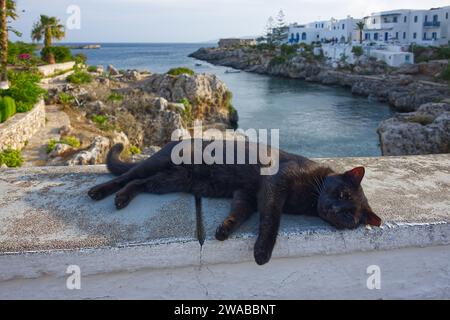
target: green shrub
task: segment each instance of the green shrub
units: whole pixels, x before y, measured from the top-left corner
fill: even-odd
[[[1,92],[0,95],[5,96],[9,96],[13,98],[16,102],[17,112],[26,112],[32,109],[33,107],[46,92],[38,84],[41,78],[39,74],[30,72],[9,72],[8,75],[10,82],[10,88]]]
[[[79,139],[73,136],[65,136],[67,137],[63,137],[60,141],[58,141],[55,139],[50,139],[48,143],[47,144],[46,150],[48,154],[49,153],[52,152],[55,148],[57,144],[65,144],[70,146],[74,148],[79,148],[81,145],[81,143]]]
[[[123,99],[123,96],[120,94],[116,92],[113,92],[108,96],[107,101],[111,102],[120,101],[124,100]]]
[[[441,74],[441,78],[447,81],[450,81],[450,59],[449,62],[447,66],[442,72]]]
[[[29,66],[36,65],[41,60],[36,55],[36,48],[37,48],[36,44],[30,44],[18,41],[19,42],[9,42],[8,47],[8,64],[15,65],[22,65]]]
[[[184,109],[181,113],[181,115],[183,120],[188,126],[192,125],[192,124],[194,120],[193,108],[191,103],[190,102],[186,97],[179,101],[184,105]]]
[[[280,48],[281,54],[283,56],[290,56],[296,53],[297,48],[296,47],[296,46],[286,44],[282,44]]]
[[[184,67],[181,67],[177,68],[173,68],[168,71],[167,74],[175,76],[182,75],[180,74],[194,75],[195,73],[194,71],[188,68]]]
[[[51,139],[47,144],[46,150],[48,154],[49,153],[52,152],[55,148],[57,143],[59,142],[55,139]]]
[[[64,92],[60,92],[58,97],[59,99],[59,101],[62,105],[67,106],[71,105],[75,99],[73,96]]]
[[[141,154],[141,150],[136,146],[131,146],[130,149],[130,151],[133,155],[137,154]]]
[[[352,52],[355,56],[359,57],[363,55],[363,50],[361,46],[355,46],[352,48]]]
[[[62,63],[72,61],[75,59],[72,55],[70,49],[66,47],[62,46],[54,46],[50,47],[46,47],[42,49],[41,54],[41,58],[45,60],[46,60],[46,56],[47,58],[51,53],[54,57],[56,62],[58,63]]]
[[[283,56],[277,56],[273,58],[270,62],[270,66],[272,66],[282,64],[287,62],[287,58]]]
[[[450,59],[450,47],[448,46],[444,47],[439,47],[437,50],[437,58],[440,59]]]
[[[0,153],[0,166],[4,164],[10,168],[19,167],[23,164],[24,160],[23,159],[20,151],[9,148]]]
[[[98,71],[98,67],[96,66],[89,66],[87,69],[88,72],[96,72]]]
[[[88,73],[84,71],[78,69],[76,70],[75,70],[73,74],[69,75],[66,79],[69,83],[76,84],[84,84],[92,82],[93,79],[91,74]]]
[[[60,143],[68,145],[74,148],[79,148],[81,145],[81,143],[79,139],[73,136],[64,136],[60,141]]]
[[[80,54],[76,54],[73,58],[73,59],[76,63],[77,64],[86,64],[87,60],[87,56],[85,54],[79,53]]]
[[[0,97],[0,123],[6,121],[16,113],[16,105],[15,101],[11,97],[5,96],[4,98]]]
[[[107,116],[101,115],[93,115],[91,119],[96,124],[98,128],[105,131],[109,131],[115,129],[115,127],[114,125],[109,123],[109,120]]]

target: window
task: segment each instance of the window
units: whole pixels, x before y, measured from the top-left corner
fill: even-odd
[[[396,39],[399,39],[399,32],[396,32]]]
[[[377,41],[378,41],[378,33],[374,33],[374,40]]]
[[[342,28],[344,31],[345,28],[345,24],[342,24]]]
[[[427,33],[425,32],[423,36],[423,40],[426,40],[427,38]]]
[[[324,28],[324,24],[322,22],[321,28]]]
[[[370,40],[370,33],[365,33],[365,40]]]
[[[417,38],[417,34],[415,31],[413,34],[413,38],[416,39]]]
[[[438,21],[438,15],[434,15],[433,17],[433,21],[436,22]]]
[[[406,39],[406,32],[403,32],[403,39]]]
[[[429,21],[428,20],[428,16],[426,14],[425,16],[425,22]]]
[[[405,61],[409,62],[410,60],[410,55],[406,55],[405,57]]]
[[[448,11],[446,14],[446,19],[448,19],[449,15]]]
[[[437,40],[437,33],[435,32],[432,33],[432,38],[433,40]]]
[[[376,19],[373,19],[372,23],[375,24],[376,24]]]
[[[414,16],[414,22],[417,23],[418,21],[418,16]]]
[[[407,21],[407,16],[404,16],[404,23],[408,22]]]
[[[303,32],[302,35],[302,40],[306,40],[307,36],[305,32]]]
[[[393,20],[394,23],[397,23],[398,22],[397,17],[394,17]]]

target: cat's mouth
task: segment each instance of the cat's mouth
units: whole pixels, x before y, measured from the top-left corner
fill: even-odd
[[[331,211],[326,211],[318,214],[320,215],[319,216],[326,221],[332,225],[336,228],[340,230],[345,229],[354,229],[358,227],[359,223],[351,213],[343,212],[338,213]]]

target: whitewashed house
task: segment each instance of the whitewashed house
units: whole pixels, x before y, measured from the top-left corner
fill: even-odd
[[[427,10],[405,10],[407,9],[387,11],[372,14],[364,18],[365,26],[364,34],[363,38],[365,42],[388,43],[410,44],[414,43],[422,45],[444,45],[449,43],[450,39],[450,6],[439,8],[434,8]]]
[[[314,42],[326,42],[334,40],[335,42],[344,43],[351,42],[356,25],[360,20],[348,16],[346,19],[335,19],[333,18],[329,20],[317,21],[302,25],[296,24],[289,25],[289,30],[287,42],[290,44],[294,44],[303,43],[310,44]]]

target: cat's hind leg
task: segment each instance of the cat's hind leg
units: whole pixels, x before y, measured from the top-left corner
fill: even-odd
[[[131,201],[135,197],[140,193],[147,192],[145,193],[162,194],[181,192],[188,192],[190,183],[188,173],[183,168],[173,168],[173,169],[161,172],[145,179],[134,180],[129,183],[116,194],[115,203],[117,209],[124,209]]]
[[[217,228],[215,236],[217,240],[223,241],[227,239],[231,234],[234,231],[247,220],[249,219],[252,214],[256,212],[257,207],[256,202],[256,198],[249,193],[242,190],[238,190],[234,192],[231,207],[231,212],[221,225]]]

